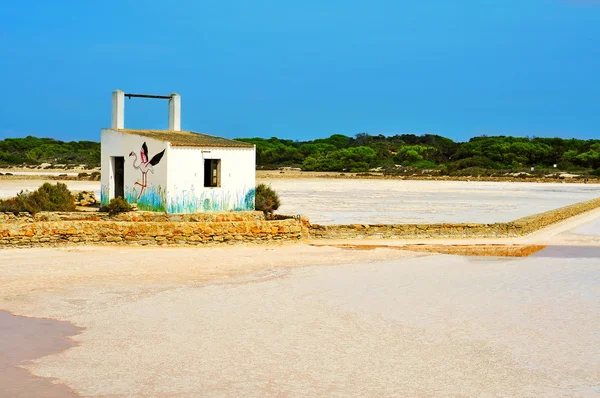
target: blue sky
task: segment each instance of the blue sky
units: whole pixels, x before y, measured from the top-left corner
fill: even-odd
[[[182,128],[227,137],[279,137],[298,140],[326,137],[333,133],[354,134],[436,133],[461,141],[481,134],[594,138],[600,133],[600,0],[405,0],[336,0],[270,1],[215,0],[141,1],[123,0],[83,1],[9,0],[0,2],[0,138],[34,135],[67,140],[99,140],[100,128],[110,126],[110,93],[117,88],[130,92],[165,94],[178,91],[182,96]],[[126,101],[126,128],[167,128],[167,101],[134,99]]]

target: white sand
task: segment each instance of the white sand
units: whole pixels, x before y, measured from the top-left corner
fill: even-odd
[[[302,245],[262,247],[231,247],[200,249],[98,248],[8,250],[0,252],[0,308],[26,315],[68,320],[88,329],[76,338],[80,346],[41,359],[29,367],[36,375],[55,377],[83,395],[132,397],[261,396],[347,396],[594,397],[600,393],[600,289],[600,241],[592,248],[572,250],[567,258],[545,251],[524,259],[478,259],[455,256],[412,254],[396,250],[357,251]],[[537,241],[577,241],[583,237],[599,239],[596,219],[588,214],[553,227],[550,233],[537,233]]]

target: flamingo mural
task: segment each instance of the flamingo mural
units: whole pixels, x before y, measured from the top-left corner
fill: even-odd
[[[153,166],[157,165],[163,157],[165,150],[162,151],[153,156],[152,159],[148,160],[148,148],[145,141],[141,148],[140,155],[141,159],[137,165],[138,159],[137,155],[134,151],[130,152],[129,157],[134,157],[133,166],[136,169],[140,170],[142,174],[142,182],[135,181],[135,185],[139,185],[141,188],[137,198],[139,200],[147,186],[147,173],[150,172],[154,174]]]

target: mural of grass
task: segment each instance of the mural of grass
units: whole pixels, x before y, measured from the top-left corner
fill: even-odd
[[[255,204],[255,188],[246,188],[233,192],[211,189],[202,189],[199,193],[192,189],[177,191],[169,197],[165,189],[160,186],[148,186],[138,201],[139,189],[138,185],[133,187],[125,186],[125,196],[129,204],[137,204],[137,208],[141,210],[148,211],[174,213],[191,213],[206,212],[229,211],[245,211],[254,210]],[[109,191],[107,186],[102,186],[101,191],[101,198],[102,204],[108,204]]]
[[[245,189],[234,192],[224,192],[220,190],[209,189],[203,190],[199,193],[189,190],[185,190],[177,192],[168,199],[167,206],[168,213],[189,213],[219,211],[243,211],[254,210],[255,189]]]
[[[136,203],[138,209],[147,211],[164,212],[166,211],[165,207],[166,199],[166,190],[159,186],[149,186],[145,188],[143,193],[139,200],[137,198],[140,188],[136,186],[133,187],[125,186],[125,194],[127,201],[131,204]]]
[[[109,202],[109,191],[110,193],[109,187],[108,185],[102,184],[101,186],[100,195],[100,199],[101,205],[107,205]]]

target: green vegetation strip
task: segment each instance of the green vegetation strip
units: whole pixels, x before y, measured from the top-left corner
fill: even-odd
[[[363,172],[380,167],[385,173],[392,174],[423,171],[431,174],[452,175],[487,175],[500,173],[538,173],[542,175],[559,170],[574,170],[600,175],[600,140],[561,139],[557,138],[489,136],[476,137],[466,142],[457,142],[439,135],[427,134],[419,136],[411,134],[404,134],[389,136],[360,133],[353,137],[335,134],[327,138],[305,141],[284,140],[274,137],[269,139],[255,138],[238,139],[256,145],[258,166],[266,169],[281,166],[294,166],[306,171]]]
[[[589,140],[533,137],[487,136],[475,137],[466,142],[457,142],[439,135],[427,134],[419,136],[411,134],[399,134],[388,136],[362,133],[351,137],[339,134],[324,138],[306,141],[298,141],[275,138],[240,138],[236,140],[256,145],[258,168],[273,169],[284,166],[296,167],[306,171],[321,171],[363,173],[373,169],[379,169],[388,175],[405,175],[425,173],[430,175],[475,176],[534,175],[541,176],[561,171],[573,171],[588,177],[592,175],[600,176],[600,140]],[[38,138],[30,136],[25,138],[8,138],[0,141],[0,166],[29,165],[38,165],[42,163],[96,167],[100,165],[100,143],[91,141],[65,142],[48,138]]]

